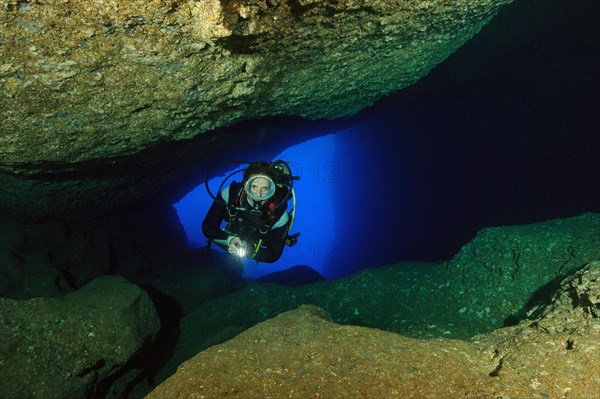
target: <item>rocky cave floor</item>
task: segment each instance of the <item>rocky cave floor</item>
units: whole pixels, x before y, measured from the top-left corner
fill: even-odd
[[[185,238],[175,212],[152,209],[135,215],[125,215],[84,223],[47,222],[31,225],[0,215],[0,378],[2,397],[19,398],[123,397],[134,398],[294,397],[517,398],[600,398],[600,214],[591,214],[521,226],[484,228],[449,261],[436,263],[402,263],[365,271],[336,280],[296,286],[248,283],[236,286],[219,265],[219,257],[185,247]]]

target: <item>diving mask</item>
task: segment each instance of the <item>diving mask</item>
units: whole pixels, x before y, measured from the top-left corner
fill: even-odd
[[[252,200],[257,201],[263,201],[267,200],[273,196],[277,187],[271,178],[265,175],[254,175],[249,178],[245,184],[244,188],[247,194]]]

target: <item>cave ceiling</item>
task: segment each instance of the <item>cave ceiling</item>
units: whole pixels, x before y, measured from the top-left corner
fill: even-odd
[[[513,0],[201,0],[100,0],[83,2],[67,0],[22,1],[4,0],[0,2],[0,208],[18,216],[33,218],[90,218],[129,207],[149,198],[155,198],[202,177],[221,158],[234,155],[242,147],[249,149],[267,136],[285,135],[282,129],[253,129],[250,121],[266,117],[289,116],[312,120],[330,120],[354,114],[382,97],[412,85],[461,46],[494,17],[500,7]],[[246,122],[245,129],[235,128]]]

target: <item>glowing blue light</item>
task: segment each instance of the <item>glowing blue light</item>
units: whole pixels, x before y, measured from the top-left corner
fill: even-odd
[[[332,191],[338,180],[339,167],[334,158],[335,154],[336,140],[334,135],[327,135],[289,148],[274,158],[290,162],[293,174],[301,178],[295,182],[294,187],[297,199],[295,219],[290,234],[301,232],[298,242],[295,247],[286,247],[280,260],[272,264],[260,263],[255,266],[256,262],[251,260],[245,261],[244,277],[254,279],[273,272],[287,269],[299,265],[307,265],[327,277],[337,247],[335,236],[335,213],[332,197]],[[189,245],[203,247],[207,241],[201,231],[201,223],[213,200],[207,193],[204,185],[200,185],[174,205],[187,235]],[[208,182],[214,194],[228,172]]]

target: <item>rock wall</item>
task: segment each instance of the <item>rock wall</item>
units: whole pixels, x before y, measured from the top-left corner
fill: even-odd
[[[144,291],[120,277],[111,276],[100,278],[61,299],[40,298],[20,301],[0,298],[0,396],[4,398],[70,398],[103,397],[99,392],[102,386],[122,372],[132,357],[144,349],[147,355],[152,342],[160,327],[158,315],[152,301]],[[140,366],[136,374],[141,374]]]
[[[148,213],[98,220],[96,225],[50,222],[39,225],[25,225],[0,215],[0,295],[21,299],[0,299],[0,333],[10,340],[0,342],[0,393],[9,388],[14,397],[29,397],[26,382],[52,354],[38,351],[34,370],[10,358],[14,346],[20,359],[33,358],[24,348],[37,339],[47,347],[57,348],[85,361],[85,377],[59,387],[36,382],[32,389],[49,392],[47,397],[74,397],[70,392],[84,392],[76,397],[87,397],[96,389],[111,389],[117,396],[137,383],[131,397],[141,397],[151,388],[147,383],[167,379],[182,362],[202,350],[232,338],[259,323],[303,304],[314,304],[324,309],[336,323],[387,330],[386,337],[404,336],[402,345],[421,348],[425,367],[447,351],[457,347],[473,352],[473,346],[448,340],[431,353],[431,338],[469,338],[478,333],[490,332],[506,324],[534,318],[513,328],[476,336],[478,353],[460,367],[479,364],[476,370],[458,370],[461,375],[497,384],[487,373],[519,381],[519,390],[528,385],[519,373],[547,355],[553,360],[566,350],[572,365],[585,374],[598,359],[578,354],[597,341],[599,305],[598,274],[600,215],[592,214],[528,225],[487,228],[450,261],[433,264],[410,263],[372,269],[337,280],[290,288],[274,284],[252,285],[230,294],[225,275],[212,267],[221,261],[212,256],[185,252],[182,233],[172,209],[168,214]],[[129,303],[131,292],[148,302],[148,296],[116,276],[85,284],[104,273],[121,273],[144,288],[150,296],[161,319],[161,331],[140,366],[139,359],[122,360],[136,351],[128,351],[116,360],[109,347],[94,352],[94,357],[86,357],[79,346],[87,334],[88,312],[109,323],[122,322],[112,310],[96,314],[93,306],[106,310],[103,302],[123,298],[124,315],[135,311],[138,305]],[[54,365],[78,370],[67,357],[57,357]],[[118,374],[107,373],[101,361],[119,366]],[[533,340],[526,347],[506,344],[524,338]],[[447,368],[439,375],[452,379],[457,369]],[[577,380],[562,380],[565,388],[578,386]],[[530,380],[549,384],[539,373]],[[515,247],[524,252],[515,264]],[[38,375],[46,381],[54,370]],[[100,385],[85,379],[96,376]],[[140,375],[154,378],[141,381]],[[509,368],[510,360],[519,366]],[[349,331],[364,331],[353,326]],[[38,337],[45,330],[49,336]]]
[[[305,305],[256,325],[226,342],[203,351],[184,363],[177,372],[149,394],[148,399],[194,397],[224,398],[234,396],[249,398],[278,397],[314,397],[345,398],[349,397],[456,398],[544,397],[595,398],[600,390],[600,353],[597,349],[600,324],[598,320],[600,263],[594,261],[564,281],[542,317],[516,326],[500,329],[467,341],[448,339],[419,340],[376,329],[333,323],[325,311],[317,307]]]
[[[232,284],[227,275],[212,262],[207,262],[202,252],[186,246],[184,231],[174,210],[171,206],[98,219],[82,223],[56,221],[33,224],[23,223],[0,212],[0,398],[84,398],[125,397],[139,381],[153,376],[166,360],[177,342],[179,318],[209,299],[230,292]]]
[[[181,335],[172,358],[158,375],[160,380],[175,372],[178,364],[204,349],[233,337],[258,323],[304,304],[310,304],[323,308],[336,323],[357,325],[389,331],[408,337],[425,339],[442,338],[468,339],[526,319],[539,316],[549,303],[565,278],[600,259],[600,214],[585,214],[574,218],[553,220],[529,225],[496,227],[482,230],[449,261],[437,263],[405,263],[364,270],[359,273],[332,281],[321,282],[299,287],[287,287],[274,284],[255,285],[206,302],[180,320]],[[589,308],[589,313],[594,314],[598,297],[597,284],[580,284],[581,300],[576,301],[581,310]],[[568,307],[570,289],[563,288],[564,295],[551,303],[563,303],[562,310]],[[517,248],[524,253],[518,261],[518,271],[514,259]]]
[[[528,313],[541,304],[546,304],[551,296],[558,288],[560,281],[588,263],[600,259],[600,214],[587,213],[573,218],[561,219],[521,226],[507,226],[486,228],[479,232],[471,242],[465,245],[449,263],[447,268],[448,278],[447,287],[441,288],[453,302],[452,313],[460,312],[461,317],[472,321],[474,325],[498,327],[514,323],[528,316]]]
[[[169,206],[165,208],[153,208],[128,214],[103,218],[83,223],[54,221],[34,224],[23,223],[0,212],[0,297],[16,299],[27,299],[41,297],[62,297],[82,287],[98,277],[109,274],[119,275],[138,285],[161,291],[165,295],[176,296],[183,311],[188,311],[208,299],[230,291],[230,281],[226,274],[212,265],[206,263],[201,251],[187,246],[184,232],[174,208]],[[183,287],[181,281],[189,282]]]
[[[160,170],[162,162],[181,153],[181,147],[168,147],[166,143],[191,139],[209,131],[243,120],[272,115],[297,115],[309,118],[331,118],[352,114],[385,95],[413,84],[480,30],[508,0],[406,1],[356,0],[332,1],[314,0],[176,0],[130,1],[106,0],[90,3],[59,0],[38,1],[2,0],[0,10],[0,206],[21,213],[68,216],[64,209],[91,208],[100,196],[105,203],[126,204],[159,190],[172,177]],[[201,144],[219,154],[224,142],[214,134]],[[160,152],[128,162],[127,157],[158,147]],[[206,160],[196,156],[196,165]]]

